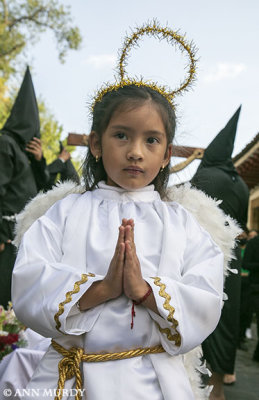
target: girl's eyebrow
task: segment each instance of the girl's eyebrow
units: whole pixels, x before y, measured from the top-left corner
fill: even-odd
[[[111,129],[116,129],[129,130],[127,131],[133,130],[131,128],[123,125],[113,125],[112,124]]]
[[[134,129],[130,127],[122,125],[113,125],[112,124],[111,129],[118,129],[125,130],[129,132],[134,131]],[[145,131],[144,133],[149,135],[152,134],[150,135],[166,136],[165,132],[154,130],[147,130],[149,131]]]

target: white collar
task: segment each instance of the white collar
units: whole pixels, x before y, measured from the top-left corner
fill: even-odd
[[[148,202],[152,202],[161,198],[158,192],[154,190],[154,185],[149,185],[142,188],[130,191],[124,188],[107,185],[104,181],[98,182],[98,188],[93,191],[94,195],[101,198],[105,200],[106,199],[123,202],[132,201]]]

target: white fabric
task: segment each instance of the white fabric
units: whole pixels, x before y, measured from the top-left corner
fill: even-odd
[[[24,338],[27,344],[26,347],[28,349],[41,351],[45,352],[51,343],[51,342],[50,338],[46,338],[29,328],[27,328],[24,333]]]
[[[37,333],[28,328],[24,333],[24,338],[27,343],[27,348],[18,348],[14,351],[3,358],[0,363],[0,400],[6,400],[6,397],[10,399],[14,398],[18,400],[23,398],[23,389],[25,389],[40,361],[50,345],[50,339],[43,337]]]
[[[174,202],[162,202],[152,186],[132,192],[127,192],[120,188],[109,187],[102,183],[97,190],[83,194],[73,194],[58,202],[43,216],[35,222],[25,234],[20,247],[13,275],[13,305],[18,318],[33,329],[46,337],[52,337],[64,347],[83,347],[88,353],[120,351],[162,344],[167,353],[124,360],[82,365],[85,381],[85,393],[88,400],[119,399],[129,400],[133,398],[159,400],[190,400],[194,398],[183,363],[182,355],[200,344],[215,328],[218,322],[222,305],[223,281],[223,255],[210,236],[183,207]],[[135,222],[135,240],[143,276],[153,289],[160,316],[142,306],[137,307],[134,328],[130,329],[131,301],[124,296],[96,307],[83,313],[77,311],[75,304],[92,283],[104,278],[113,255],[122,218],[133,218]],[[59,354],[50,346],[28,388],[57,388]],[[167,339],[167,335],[159,331],[156,321],[162,328],[169,328],[172,334],[176,333],[168,319],[168,311],[164,308],[165,298],[158,293],[160,289],[151,277],[159,276],[162,283],[166,285],[165,292],[171,296],[170,304],[175,310],[174,317],[178,322],[178,331],[181,337],[181,346],[177,347],[173,341]],[[72,295],[72,300],[64,304],[64,311],[59,317],[61,334],[57,329],[54,317],[66,296],[81,278],[81,273],[95,273],[94,277],[89,276],[87,282],[80,285],[80,290]],[[66,387],[73,387],[74,379],[67,382]]]
[[[167,189],[164,200],[167,201],[175,201],[181,205],[194,216],[198,222],[211,236],[213,240],[220,248],[224,255],[224,275],[228,275],[228,271],[232,271],[229,267],[230,262],[235,256],[233,249],[236,247],[236,238],[242,231],[237,222],[223,212],[218,206],[222,201],[211,198],[203,192],[193,187],[188,183],[178,186],[172,186]],[[14,245],[18,248],[24,234],[36,219],[41,217],[54,203],[70,194],[81,194],[85,192],[85,188],[81,185],[76,185],[71,181],[67,181],[63,183],[59,183],[46,193],[40,193],[36,196],[27,204],[22,212],[16,217]]]

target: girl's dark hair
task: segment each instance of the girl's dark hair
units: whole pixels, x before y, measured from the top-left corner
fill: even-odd
[[[143,86],[139,87],[134,85],[128,85],[108,93],[103,96],[101,101],[95,104],[93,112],[93,120],[91,130],[96,132],[99,136],[100,142],[103,134],[109,124],[111,118],[115,111],[122,110],[129,108],[134,108],[142,105],[147,101],[151,102],[156,106],[164,124],[167,137],[167,146],[172,142],[175,134],[176,120],[174,111],[168,101],[158,92],[148,87]],[[89,148],[83,164],[83,176],[85,183],[86,190],[90,191],[96,188],[98,184],[101,180],[107,181],[107,175],[103,165],[102,158],[97,163]],[[152,183],[161,196],[164,196],[169,177],[169,163],[162,172],[161,170]]]

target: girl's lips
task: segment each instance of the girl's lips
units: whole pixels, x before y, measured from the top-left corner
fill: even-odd
[[[139,174],[144,172],[142,169],[138,167],[132,166],[133,167],[128,167],[124,169],[126,171],[133,174]]]
[[[132,172],[135,173],[144,172],[143,169],[142,169],[138,167],[127,167],[129,168],[124,168],[124,171]]]

